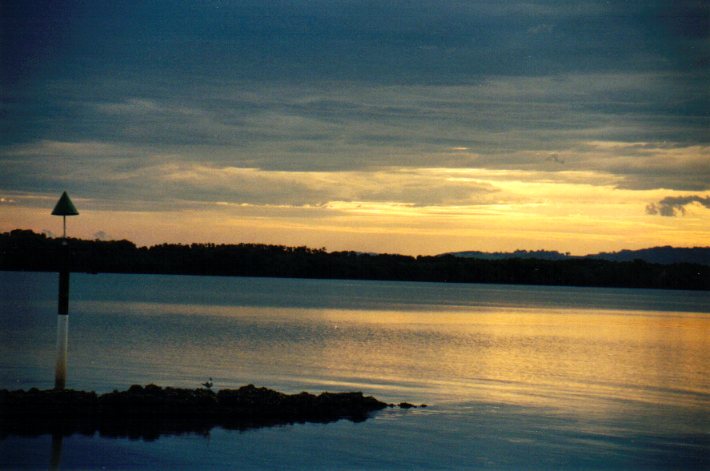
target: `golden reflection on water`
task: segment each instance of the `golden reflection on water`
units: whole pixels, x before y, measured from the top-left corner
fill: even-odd
[[[180,342],[160,353],[166,363],[189,362],[208,366],[211,376],[243,378],[269,386],[270,380],[290,378],[302,387],[357,389],[372,393],[380,392],[413,401],[459,402],[475,400],[604,412],[604,408],[624,407],[633,401],[710,408],[710,316],[699,313],[566,309],[501,309],[460,307],[442,308],[436,311],[281,308],[132,303],[120,306],[140,314],[202,316],[223,320],[225,328],[213,333],[207,350],[202,335],[193,343]],[[117,309],[112,303],[87,303],[83,306],[96,313]]]
[[[459,400],[477,396],[493,401],[507,400],[532,405],[559,405],[560,401],[578,401],[583,397],[665,403],[672,397],[672,403],[708,403],[710,371],[708,349],[710,326],[707,315],[639,312],[539,310],[452,312],[362,312],[329,310],[318,313],[324,320],[341,325],[374,325],[389,335],[372,335],[372,341],[357,339],[342,339],[327,341],[322,356],[323,368],[333,371],[373,369],[365,372],[389,382],[404,382],[416,379],[427,384],[431,393]],[[578,407],[593,406],[581,402]]]

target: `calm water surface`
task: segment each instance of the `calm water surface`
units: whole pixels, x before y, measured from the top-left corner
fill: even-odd
[[[251,383],[288,392],[361,391],[389,402],[428,403],[426,410],[385,410],[363,423],[299,424],[238,432],[214,428],[206,435],[163,436],[153,441],[74,435],[63,439],[61,461],[62,468],[387,468],[577,468],[698,469],[710,467],[710,293],[703,292],[385,282],[165,276],[72,274],[68,387],[103,392],[137,383],[194,388],[211,376],[218,390]],[[0,272],[0,388],[52,388],[54,372],[57,274]],[[0,467],[44,468],[50,464],[51,436],[0,438]]]

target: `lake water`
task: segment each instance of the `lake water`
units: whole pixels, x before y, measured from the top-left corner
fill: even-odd
[[[427,409],[387,409],[360,423],[298,424],[241,431],[212,428],[208,434],[164,435],[153,441],[77,434],[62,439],[61,468],[122,469],[131,468],[418,469],[467,468],[701,469],[710,467],[710,292],[392,282],[212,277],[72,274],[69,332],[69,388],[104,392],[138,383],[195,388],[212,376],[217,390],[251,383],[287,392],[360,391],[387,402],[427,403]],[[58,274],[0,272],[0,389],[53,388]],[[52,436],[10,436],[0,439],[0,468],[48,468],[51,458]]]

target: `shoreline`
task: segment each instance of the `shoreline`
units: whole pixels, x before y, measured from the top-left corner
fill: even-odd
[[[364,396],[361,392],[323,393],[316,395],[305,392],[290,395],[266,388],[258,388],[251,384],[237,389],[225,389],[215,392],[210,389],[188,389],[157,386],[151,383],[145,386],[133,385],[128,390],[99,394],[93,392],[70,390],[0,390],[0,439],[12,435],[32,435],[51,434],[70,435],[74,433],[92,434],[97,432],[103,436],[118,437],[125,436],[153,439],[165,434],[197,433],[204,434],[214,427],[241,430],[299,423],[328,423],[344,419],[356,422],[367,420],[374,412],[390,407],[402,408],[425,407],[404,403],[397,405],[384,403],[371,396]]]
[[[602,284],[544,283],[501,281],[473,281],[422,279],[382,278],[334,277],[302,276],[291,276],[267,274],[263,275],[255,274],[230,274],[216,273],[184,272],[134,271],[94,271],[72,270],[69,272],[75,274],[98,275],[104,274],[113,275],[186,276],[232,278],[253,278],[276,279],[349,281],[378,282],[432,283],[442,283],[456,285],[478,285],[487,286],[491,285],[532,287],[587,288],[616,289],[666,291],[688,291],[699,292],[710,291],[710,287],[664,286],[632,286],[620,284]],[[58,273],[56,269],[12,268],[0,267],[0,272],[33,273]],[[610,262],[614,263],[627,263],[625,262]]]
[[[0,270],[56,271],[65,270],[77,273],[176,274],[181,275],[237,276],[288,278],[495,284],[700,290],[710,290],[710,265],[683,262],[667,264],[652,263],[639,259],[616,261],[586,257],[564,257],[560,259],[535,258],[536,253],[497,259],[456,256],[451,254],[420,256],[350,252],[328,252],[324,249],[258,244],[165,244],[148,247],[138,247],[130,241],[94,241],[70,238],[65,246],[58,240],[25,229],[0,234]],[[61,263],[66,257],[68,261],[67,268]]]

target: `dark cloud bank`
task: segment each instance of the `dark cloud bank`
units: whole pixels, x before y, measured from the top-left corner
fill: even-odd
[[[475,167],[492,169],[602,172],[618,177],[619,186],[634,189],[662,188],[700,192],[710,188],[710,167],[707,156],[710,6],[698,1],[465,2],[452,0],[375,2],[330,1],[80,2],[58,0],[50,2],[4,1],[0,27],[0,69],[2,109],[0,116],[0,191],[54,193],[70,186],[77,192],[121,199],[155,199],[163,189],[155,183],[165,163],[291,171],[355,171],[401,167]],[[681,213],[685,204],[658,204],[647,209],[663,215]],[[626,148],[600,150],[585,144],[591,141],[630,143]],[[260,202],[254,193],[235,191],[227,195],[232,201]],[[691,157],[673,157],[673,152],[687,150]],[[468,148],[471,152],[445,152],[452,148]]]

